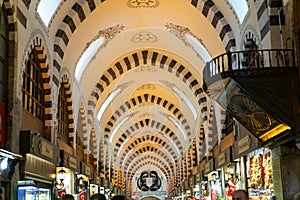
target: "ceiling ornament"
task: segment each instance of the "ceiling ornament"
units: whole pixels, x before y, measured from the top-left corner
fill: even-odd
[[[125,27],[123,24],[119,24],[105,29],[100,30],[96,36],[89,42],[87,43],[85,48],[86,48],[93,42],[99,38],[103,38],[104,40],[104,41],[100,48],[102,48],[106,47],[109,42],[126,28]]]
[[[86,44],[84,49],[82,53],[79,57],[76,63],[77,66],[77,64],[84,53],[92,43],[96,41],[97,39],[102,38],[103,38],[103,42],[101,45],[94,54],[89,63],[93,61],[100,50],[106,47],[113,38],[114,38],[125,29],[125,26],[121,24],[121,25],[120,24],[104,29],[100,30],[96,36],[92,38],[92,40],[87,43]]]
[[[154,66],[150,65],[144,65],[137,67],[137,69],[135,69],[136,74],[137,73],[144,72],[156,72],[156,68],[155,70]]]
[[[139,118],[143,118],[147,117],[150,118],[148,117],[153,117],[153,115],[151,113],[147,112],[145,113],[143,113],[143,114],[139,116]]]
[[[149,32],[145,31],[141,31],[143,32],[140,32],[136,34],[132,37],[132,42],[139,43],[145,43],[156,42],[158,41],[157,37],[153,34]]]
[[[129,114],[131,115],[128,115],[132,118],[137,115],[140,111],[136,111]]]
[[[130,8],[157,8],[159,5],[159,0],[128,0],[127,5]]]
[[[161,185],[161,180],[156,171],[143,171],[137,181],[137,185],[140,190],[145,191],[156,191],[160,189]]]
[[[123,91],[129,87],[130,86],[134,84],[134,81],[133,80],[129,81],[128,81],[121,84],[116,87],[119,88]]]
[[[156,87],[152,84],[145,84],[143,85],[137,89],[138,91],[145,90],[156,90]]]
[[[187,38],[188,36],[192,36],[195,39],[206,49],[207,49],[203,42],[201,38],[199,38],[193,33],[191,31],[188,27],[185,27],[171,23],[167,23],[165,26],[169,31],[170,33],[174,34],[177,38],[183,42],[185,46],[191,49],[196,53],[197,57],[201,58],[202,60],[202,57],[196,50],[188,41]]]

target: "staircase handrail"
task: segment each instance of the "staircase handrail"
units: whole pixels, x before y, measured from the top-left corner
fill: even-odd
[[[210,61],[206,63],[206,65],[203,70],[203,75],[204,81],[225,72],[238,71],[250,70],[259,69],[265,69],[279,67],[281,68],[296,67],[295,58],[295,54],[294,49],[264,49],[260,50],[237,51],[231,52],[229,51],[218,56],[214,58]]]

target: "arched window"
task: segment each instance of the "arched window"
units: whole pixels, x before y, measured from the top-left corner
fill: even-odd
[[[34,48],[31,53],[27,62],[25,71],[23,74],[23,85],[22,92],[23,108],[35,118],[42,122],[44,125],[45,119],[45,101],[44,96],[45,94],[43,84],[42,71],[41,69],[37,51]]]
[[[8,43],[7,22],[4,8],[3,9],[3,6],[0,10],[0,102],[5,102],[6,87],[7,67],[7,61]]]
[[[69,118],[67,100],[67,96],[66,89],[65,87],[66,83],[62,81],[59,92],[58,103],[57,119],[58,121],[58,136],[64,141],[69,144],[70,144],[69,137]]]

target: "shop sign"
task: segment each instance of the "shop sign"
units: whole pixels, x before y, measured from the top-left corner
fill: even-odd
[[[89,166],[84,166],[84,173],[89,176],[91,175],[91,170]]]
[[[226,155],[224,151],[223,153],[221,153],[218,157],[218,165],[219,167],[225,164],[226,162]]]
[[[0,148],[3,149],[4,149],[5,135],[5,112],[4,105],[1,101],[0,103]]]
[[[77,162],[76,158],[74,158],[70,156],[69,157],[68,164],[70,168],[76,169],[77,167]]]
[[[35,181],[31,180],[24,180],[22,181],[18,181],[18,186],[36,186],[36,185]]]
[[[249,135],[241,139],[238,143],[238,154],[240,154],[250,149],[251,147],[251,139]]]
[[[200,183],[201,181],[201,176],[200,172],[196,174],[196,183]]]
[[[101,185],[101,178],[99,176],[95,176],[95,182],[97,185]]]
[[[54,157],[54,155],[53,146],[42,140],[41,139],[39,146],[40,154],[49,158],[53,159]]]
[[[189,183],[190,187],[194,187],[194,176],[191,176],[189,179]]]
[[[188,178],[185,182],[185,189],[188,189],[189,187],[189,183]]]
[[[109,187],[109,183],[107,179],[104,179],[103,184],[104,187],[107,188]]]
[[[211,171],[211,167],[209,162],[205,164],[204,167],[204,171],[206,175]]]

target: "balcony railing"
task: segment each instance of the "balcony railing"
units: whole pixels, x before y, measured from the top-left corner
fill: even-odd
[[[270,69],[281,68],[296,67],[294,49],[266,49],[264,50],[257,50],[245,51],[229,52],[219,55],[209,62],[207,62],[203,72],[204,83],[208,84],[212,82],[211,78],[220,74],[222,78],[229,76],[230,72],[234,72],[252,70],[266,70]]]

